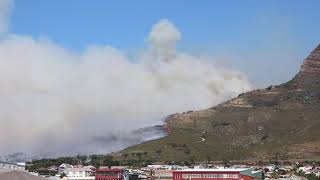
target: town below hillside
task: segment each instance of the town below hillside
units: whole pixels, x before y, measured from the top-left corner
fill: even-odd
[[[222,162],[192,163],[176,163],[172,162],[168,163],[155,163],[149,164],[138,159],[135,161],[121,162],[113,160],[112,156],[92,155],[94,156],[82,156],[35,160],[26,163],[0,162],[0,179],[3,180],[24,177],[29,180],[44,180],[46,179],[53,180],[139,180],[153,179],[154,180],[160,179],[169,180],[199,180],[222,179],[226,180],[243,179],[248,180],[269,179],[308,180],[306,179],[316,180],[320,179],[320,162],[305,161],[303,162],[283,162],[279,161],[267,162],[262,161],[254,162],[232,162],[226,161]]]

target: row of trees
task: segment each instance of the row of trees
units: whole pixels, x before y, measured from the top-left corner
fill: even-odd
[[[55,166],[57,167],[64,163],[72,165],[84,165],[84,166],[88,165],[92,165],[96,167],[103,166],[115,166],[120,165],[120,162],[113,159],[113,156],[109,155],[92,155],[88,156],[82,155],[77,155],[79,156],[71,157],[67,157],[51,158],[47,159],[31,160],[33,161],[27,163],[27,170],[32,171],[36,171],[40,169],[40,167],[43,171],[44,167],[46,170],[48,167]]]

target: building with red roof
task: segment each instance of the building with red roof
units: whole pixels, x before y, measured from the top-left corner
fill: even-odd
[[[106,168],[101,168],[103,169],[98,169],[96,170],[95,179],[98,180],[128,180],[129,178],[127,171],[124,169],[117,169],[119,168],[114,169]]]

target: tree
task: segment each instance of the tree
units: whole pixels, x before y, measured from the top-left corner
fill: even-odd
[[[309,174],[306,176],[308,180],[318,180],[318,176],[317,178],[316,174],[312,173],[310,174]]]
[[[85,155],[78,155],[76,156],[77,162],[79,162],[81,164],[85,163],[87,159],[87,156]]]
[[[103,165],[112,166],[113,164],[113,156],[109,155],[107,155],[103,157]]]
[[[157,155],[158,153],[158,157],[160,160],[160,156],[162,152],[162,151],[163,150],[160,149],[156,150]]]
[[[229,167],[230,165],[229,159],[225,158],[223,159],[223,163],[225,167]]]

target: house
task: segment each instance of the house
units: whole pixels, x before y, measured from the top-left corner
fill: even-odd
[[[66,169],[70,168],[74,168],[73,167],[72,165],[63,163],[64,164],[61,164],[58,168],[58,172],[59,174],[63,174],[64,173],[65,175],[66,171],[65,173]]]

